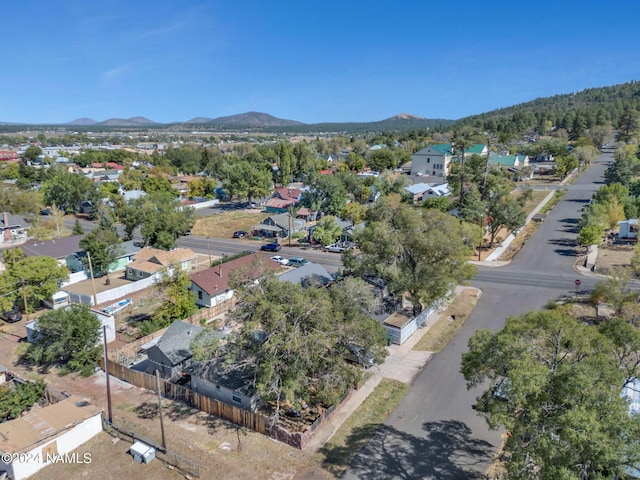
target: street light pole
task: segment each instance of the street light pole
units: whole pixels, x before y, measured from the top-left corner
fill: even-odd
[[[212,263],[210,248],[210,237],[207,237],[207,247],[209,262],[209,267],[211,267]]]

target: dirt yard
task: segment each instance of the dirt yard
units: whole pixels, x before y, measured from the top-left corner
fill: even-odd
[[[605,275],[609,273],[613,269],[625,266],[629,266],[633,253],[634,245],[614,245],[610,246],[600,246],[598,250],[597,262],[598,272]]]
[[[240,230],[251,232],[253,226],[261,222],[270,215],[258,209],[238,210],[225,212],[211,216],[202,218],[198,218],[195,225],[192,229],[192,233],[195,235],[225,238],[231,238],[234,232]]]
[[[262,479],[285,480],[299,478],[330,479],[335,477],[321,468],[322,458],[314,453],[297,450],[257,433],[240,429],[229,423],[176,402],[164,400],[164,424],[168,449],[199,465],[201,479]],[[130,443],[124,440],[116,441],[108,434],[104,432],[77,450],[79,454],[91,453],[91,463],[70,465],[58,464],[47,467],[31,478],[37,479],[58,480],[73,478],[92,480],[139,478],[154,478],[160,480],[171,480],[185,478],[181,473],[165,467],[158,459],[147,465],[136,464],[128,453]],[[161,444],[161,433],[157,409],[157,397],[152,393],[112,378],[111,383],[113,424]],[[44,375],[46,382],[56,390],[78,395],[87,399],[107,411],[105,375],[101,371],[86,379],[76,375],[59,376],[52,371]],[[3,365],[23,378],[35,379],[41,376],[38,372],[18,363],[18,356],[26,346],[23,340],[25,333],[24,320],[14,324],[2,324],[0,339],[0,356]]]

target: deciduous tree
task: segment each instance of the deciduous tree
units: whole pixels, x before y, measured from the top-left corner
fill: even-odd
[[[326,246],[335,242],[340,236],[342,230],[338,224],[335,217],[329,215],[321,218],[316,224],[313,234],[314,240],[318,241],[322,246]]]
[[[383,197],[367,212],[367,226],[355,236],[361,253],[356,256],[347,251],[344,256],[345,266],[361,274],[370,274],[388,280],[390,289],[399,297],[408,294],[416,313],[444,295],[455,285],[463,283],[475,274],[475,267],[467,262],[474,252],[473,247],[480,243],[481,232],[478,227],[461,222],[452,216],[433,209],[420,211],[401,202],[398,196]]]
[[[640,333],[623,320],[609,320],[598,327],[583,324],[568,315],[564,310],[536,312],[509,319],[501,331],[478,330],[469,341],[469,350],[463,354],[461,370],[469,387],[489,386],[477,400],[477,410],[492,428],[505,428],[509,434],[503,448],[507,478],[535,480],[625,478],[628,466],[636,466],[640,461],[640,443],[633,441],[640,433],[640,415],[630,415],[628,400],[621,396],[622,388],[638,375]]]
[[[66,370],[78,372],[85,376],[92,375],[95,361],[100,356],[101,348],[97,344],[100,338],[100,322],[87,306],[82,304],[73,304],[67,308],[50,311],[38,318],[37,329],[37,334],[25,354],[25,359],[41,366],[46,370],[52,365],[61,364]]]

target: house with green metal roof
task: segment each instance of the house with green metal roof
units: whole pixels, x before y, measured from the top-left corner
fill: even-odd
[[[507,167],[521,167],[529,165],[529,157],[526,155],[505,155],[491,154],[489,157],[489,164],[491,165]]]
[[[489,165],[493,168],[499,168],[508,170],[512,175],[512,179],[516,181],[522,181],[533,177],[533,168],[530,167],[529,162],[529,157],[526,155],[505,155],[491,154],[488,159]]]

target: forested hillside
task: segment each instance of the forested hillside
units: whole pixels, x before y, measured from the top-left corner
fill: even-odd
[[[491,132],[503,132],[507,134],[515,134],[530,130],[541,134],[548,133],[552,128],[565,130],[575,138],[581,135],[585,130],[597,125],[611,125],[622,130],[634,130],[634,123],[638,123],[637,112],[640,108],[640,83],[633,81],[625,84],[587,89],[580,92],[551,96],[461,119],[457,122],[458,126],[469,125]]]

